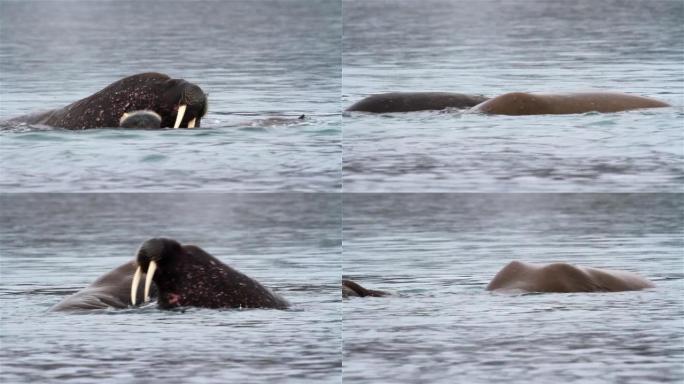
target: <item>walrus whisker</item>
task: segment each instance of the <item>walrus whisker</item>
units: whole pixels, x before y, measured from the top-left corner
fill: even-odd
[[[137,290],[140,283],[141,276],[142,272],[142,270],[140,266],[139,265],[134,275],[131,286],[131,299],[132,305],[136,305],[137,299]]]
[[[179,128],[185,113],[187,106],[186,104],[181,104],[178,109],[177,116],[174,126],[174,130],[175,129]]]
[[[154,261],[150,261],[146,277],[144,292],[144,300],[145,302],[149,300],[149,294],[151,283],[152,283],[154,274],[157,268],[157,263]]]

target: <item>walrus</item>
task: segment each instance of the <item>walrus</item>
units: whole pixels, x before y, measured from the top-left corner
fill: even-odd
[[[661,101],[641,96],[622,93],[604,93],[598,92],[576,93],[534,93],[514,92],[504,94],[485,101],[473,107],[471,111],[479,112],[487,114],[516,115],[561,114],[573,114],[591,112],[615,112],[638,109],[667,107],[671,105]]]
[[[162,119],[160,115],[153,111],[144,110],[142,111],[138,111],[128,112],[124,113],[120,119],[119,127],[124,128],[160,128]]]
[[[146,241],[141,245],[136,258],[138,265],[132,280],[130,288],[131,301],[134,306],[139,302],[138,293],[143,273],[146,274],[143,301],[148,301],[152,281],[156,286],[158,291],[157,302],[160,309],[171,309],[177,307],[234,308],[264,308],[285,309],[289,307],[289,302],[251,278],[224,264],[219,260],[195,245],[182,245],[173,239],[161,238],[154,238]]]
[[[138,265],[135,260],[131,260],[100,277],[87,287],[69,296],[50,309],[53,311],[70,311],[115,308],[126,308],[132,305],[130,290],[134,273]],[[150,295],[156,298],[156,286],[150,287]],[[142,286],[140,288],[139,296],[143,294]]]
[[[347,111],[354,111],[378,113],[406,112],[428,110],[442,110],[448,108],[469,108],[477,105],[488,99],[480,95],[469,95],[457,93],[439,92],[392,92],[390,93],[374,94],[359,101],[347,108]]]
[[[152,110],[161,117],[160,127],[187,128],[199,127],[202,117],[206,114],[208,106],[207,97],[200,87],[181,79],[172,79],[167,75],[159,73],[143,73],[124,78],[113,83],[96,93],[62,108],[41,113],[18,117],[10,120],[16,122],[25,122],[29,124],[39,124],[70,129],[84,129],[110,127],[118,127],[122,116],[128,112],[143,110]]]
[[[576,266],[567,263],[535,264],[516,261],[512,261],[497,273],[486,289],[490,291],[506,290],[530,292],[555,292],[559,293],[578,292],[611,292],[637,290],[654,287],[650,281],[634,273],[629,272]]]
[[[388,295],[388,293],[383,291],[374,290],[370,290],[363,287],[354,281],[342,279],[342,298],[353,297],[380,297]]]

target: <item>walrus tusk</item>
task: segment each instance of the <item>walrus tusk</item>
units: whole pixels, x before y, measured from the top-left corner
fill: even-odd
[[[137,290],[139,285],[142,272],[141,268],[139,265],[133,277],[131,288],[131,299],[132,305],[136,305],[137,297]]]
[[[157,265],[155,261],[150,261],[150,262],[146,276],[145,286],[144,293],[144,300],[145,302],[149,300],[149,294],[150,288],[155,271],[156,271]]]
[[[188,128],[193,128],[195,127],[196,119],[197,118],[193,118],[193,119],[189,121],[187,129]]]
[[[175,119],[174,129],[179,128],[185,113],[187,106],[186,104],[181,104],[178,109],[177,116],[176,121]]]

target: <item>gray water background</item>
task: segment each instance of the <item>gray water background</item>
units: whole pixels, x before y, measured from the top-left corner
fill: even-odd
[[[393,292],[391,297],[347,299],[343,303],[344,380],[356,383],[530,383],[574,382],[589,383],[678,383],[684,381],[684,300],[681,294],[684,284],[684,200],[678,194],[345,194],[343,205],[343,273],[368,288]],[[512,260],[543,263],[561,262],[635,272],[655,282],[656,288],[633,292],[506,295],[489,293],[484,289],[499,270]]]
[[[209,96],[209,112],[202,121],[202,129],[153,131],[99,130],[78,132],[3,124],[0,136],[0,189],[15,191],[335,191],[340,187],[341,148],[340,87],[341,25],[339,0],[183,1],[39,1],[0,1],[0,121],[31,112],[62,107],[89,95],[126,76],[142,72],[157,71],[198,84]],[[304,113],[308,118],[301,123],[272,125],[259,122],[272,116],[295,118]]]
[[[341,307],[339,285],[341,270],[341,199],[339,195],[257,194],[17,194],[0,196],[0,221],[4,224],[0,239],[0,360],[0,381],[10,383],[58,382],[63,383],[237,383],[290,382],[339,383],[341,375]],[[110,270],[132,259],[142,241],[155,236],[172,237],[184,244],[198,245],[221,260],[284,296],[293,305],[290,310],[214,310],[193,308],[183,312],[158,310],[155,305],[132,309],[92,311],[84,314],[47,312],[52,306]]]
[[[487,116],[460,111],[403,113],[376,115],[353,113],[344,117],[343,180],[345,192],[427,191],[450,192],[636,192],[681,191],[684,172],[684,2],[678,0],[581,0],[577,1],[535,0],[431,0],[361,1],[343,0],[342,100],[345,107],[371,94],[392,91],[443,91],[494,96],[513,91],[542,92],[618,91],[653,97],[670,103],[674,107],[617,113],[533,116]]]

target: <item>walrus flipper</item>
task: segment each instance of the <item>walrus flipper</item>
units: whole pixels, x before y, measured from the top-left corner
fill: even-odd
[[[383,291],[366,289],[359,284],[353,281],[344,279],[342,281],[342,297],[382,297],[388,295],[388,293]]]

